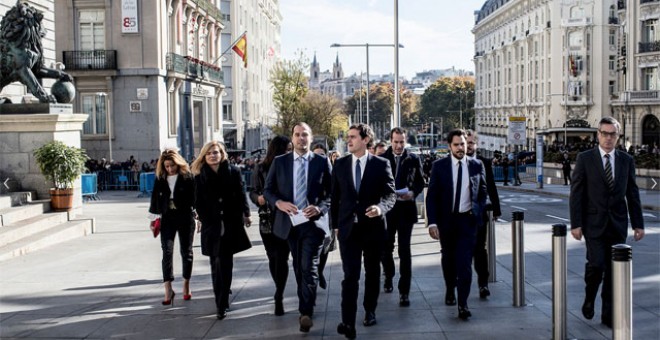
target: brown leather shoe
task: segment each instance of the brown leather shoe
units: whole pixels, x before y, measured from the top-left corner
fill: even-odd
[[[301,332],[305,332],[305,333],[309,332],[312,326],[313,326],[313,322],[311,317],[306,315],[301,315],[299,318],[300,330]]]

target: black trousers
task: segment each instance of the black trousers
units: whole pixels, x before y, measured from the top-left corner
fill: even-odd
[[[475,246],[473,251],[474,267],[476,273],[478,278],[478,287],[487,287],[489,278],[488,261],[488,257],[489,255],[486,248],[488,228],[487,226],[488,218],[486,214],[484,214],[483,225],[478,227],[477,229]]]
[[[399,212],[395,214],[387,214],[387,239],[385,243],[384,251],[382,257],[383,270],[386,278],[391,279],[395,276],[395,265],[393,255],[396,234],[398,234],[398,249],[400,272],[400,278],[398,284],[398,289],[400,294],[409,294],[410,290],[412,273],[411,264],[411,236],[414,224],[406,222]]]
[[[467,306],[467,300],[469,296],[472,279],[472,270],[471,265],[476,239],[477,226],[475,225],[473,216],[469,214],[451,214],[450,221],[446,227],[439,227],[442,258],[441,262],[446,286],[448,290],[452,290],[457,287],[457,302],[459,306]]]
[[[570,175],[571,169],[564,169],[563,172],[563,174],[565,185],[568,185],[570,179]]]
[[[319,258],[322,251],[323,241],[325,233],[312,222],[307,222],[294,227],[290,231],[288,239],[290,249],[293,260],[293,267],[297,285],[297,293],[299,301],[299,311],[302,315],[313,316],[319,279],[318,272]]]
[[[612,226],[608,225],[606,232],[598,238],[591,238],[585,237],[587,252],[587,262],[585,266],[585,275],[584,279],[586,284],[585,293],[588,300],[594,302],[597,295],[600,284],[602,283],[601,297],[602,301],[601,317],[606,320],[612,321],[612,288],[611,255],[611,247],[616,244],[625,243],[625,237],[622,237]]]
[[[194,229],[190,212],[183,214],[176,211],[170,210],[161,217],[161,232],[160,236],[162,252],[162,269],[164,282],[170,282],[174,280],[173,265],[173,256],[174,242],[177,232],[179,235],[180,255],[181,253],[183,271],[182,275],[184,279],[190,279],[191,277],[193,262],[193,242],[195,229]]]
[[[220,310],[229,308],[229,292],[231,288],[233,269],[233,254],[222,253],[218,255],[210,257],[210,261],[212,282],[215,299],[216,307]]]
[[[260,233],[266,252],[268,258],[270,274],[275,284],[276,291],[274,296],[275,300],[281,301],[282,300],[289,272],[288,262],[290,251],[288,242],[277,237],[273,233],[267,234]]]
[[[375,312],[377,305],[380,288],[380,261],[384,247],[386,232],[381,226],[355,224],[351,231],[351,235],[343,241],[339,241],[344,278],[342,282],[341,304],[342,314],[342,322],[347,325],[354,326],[356,318],[360,276],[362,260],[364,260],[365,276],[365,290],[363,304],[365,311]]]

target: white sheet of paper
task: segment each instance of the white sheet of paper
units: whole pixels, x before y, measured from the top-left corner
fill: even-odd
[[[291,220],[293,226],[297,226],[298,225],[306,222],[310,220],[309,219],[305,217],[302,211],[303,210],[297,210],[299,211],[295,214],[290,214],[289,216]]]
[[[410,191],[407,187],[405,188],[399,189],[394,192],[398,195],[402,195],[406,194]]]
[[[328,218],[328,214],[323,214],[318,220],[314,221],[315,225],[319,228],[324,231],[325,235],[328,236],[330,235],[329,224]]]

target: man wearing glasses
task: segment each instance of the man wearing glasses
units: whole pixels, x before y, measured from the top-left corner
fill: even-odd
[[[635,181],[635,166],[632,157],[626,153],[615,149],[620,133],[620,123],[612,117],[604,117],[599,121],[598,136],[598,147],[578,154],[571,181],[570,204],[571,234],[577,240],[585,239],[587,249],[585,271],[585,299],[581,310],[586,319],[594,318],[594,304],[600,284],[603,282],[601,297],[602,298],[601,323],[612,328],[612,309],[611,246],[626,242],[629,215],[634,234],[634,240],[639,242],[644,236],[644,226],[638,186]]]

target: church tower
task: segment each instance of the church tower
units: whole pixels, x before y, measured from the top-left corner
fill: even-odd
[[[333,65],[333,74],[332,78],[335,79],[343,79],[344,77],[343,70],[338,58],[338,54],[337,52],[336,60],[334,64]]]
[[[312,88],[318,88],[319,86],[320,66],[318,62],[317,63],[316,53],[314,53],[314,57],[312,62],[310,66],[309,87]]]

